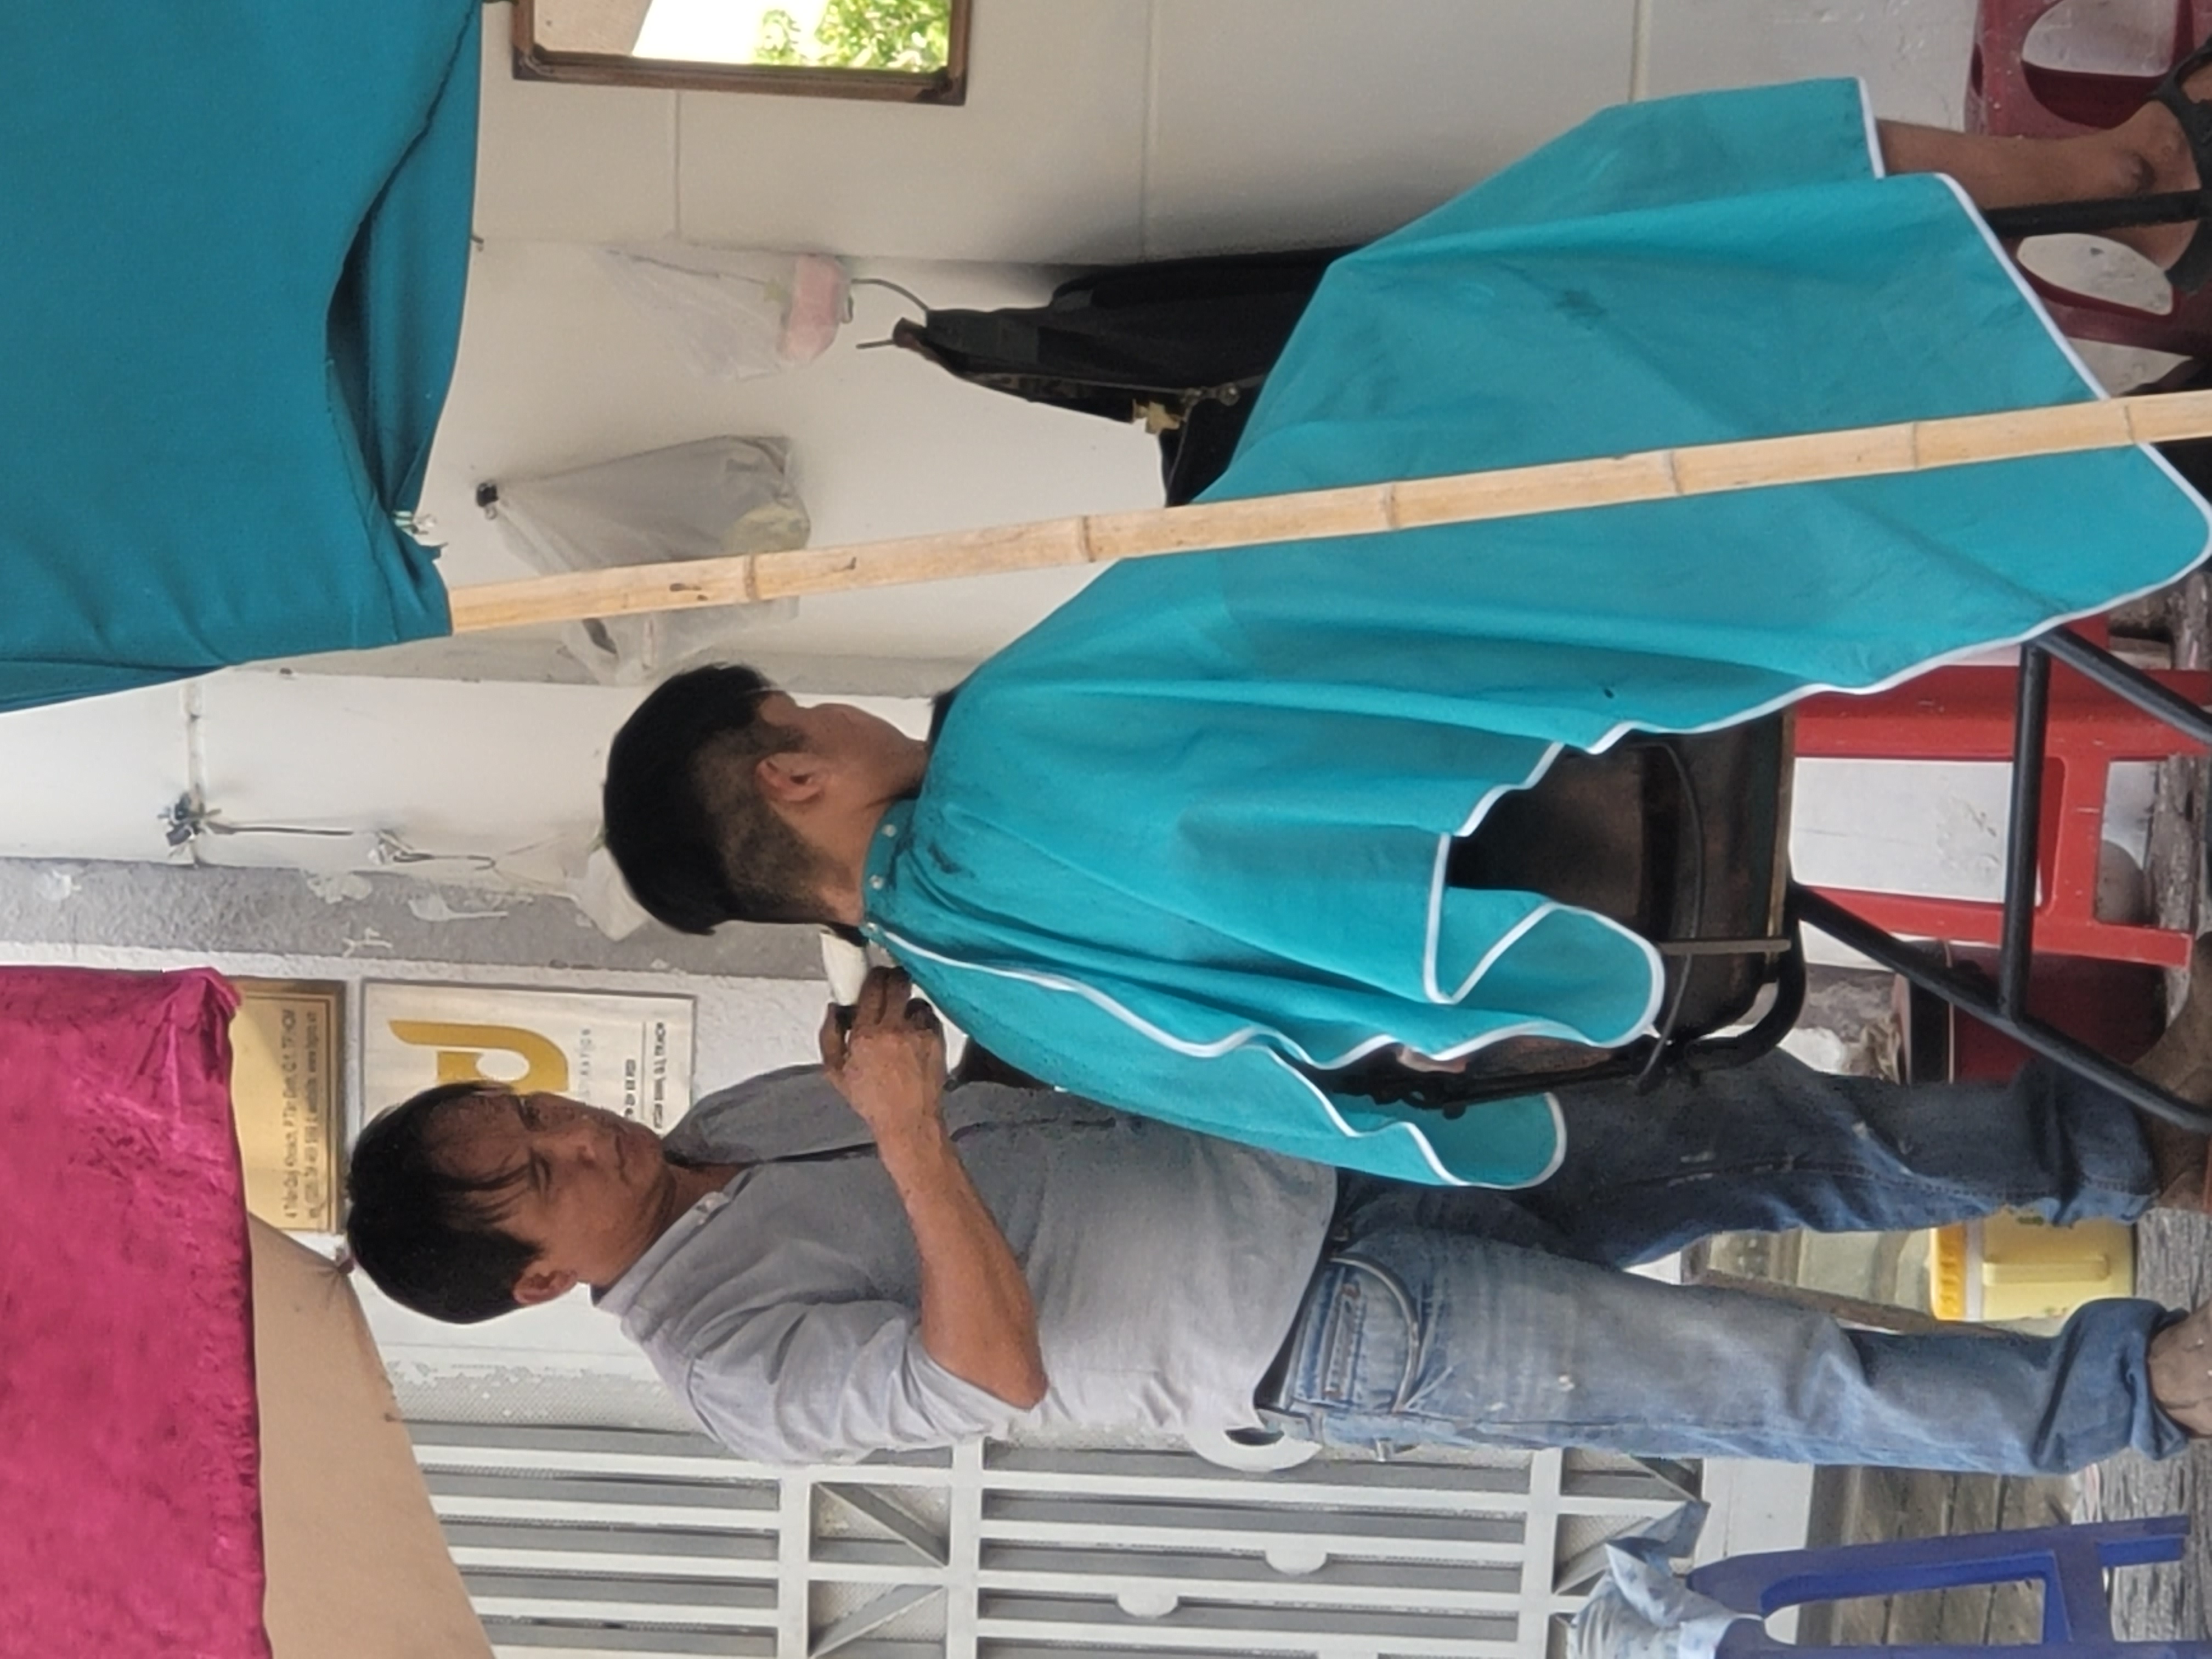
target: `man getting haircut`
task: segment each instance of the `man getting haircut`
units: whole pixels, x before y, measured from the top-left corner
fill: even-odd
[[[633,891],[650,913],[684,932],[704,933],[732,916],[762,921],[816,921],[811,890],[817,873],[812,853],[747,780],[758,761],[801,744],[799,733],[757,718],[759,704],[775,688],[746,666],[726,665],[696,670],[670,682],[655,698],[651,740],[615,739],[635,787],[621,802],[608,802],[607,834],[611,846],[619,842]]]
[[[1541,1181],[1562,1156],[1559,1103],[1534,1094],[1445,1115],[1379,1104],[1330,1079],[1377,1050],[1449,1063],[1520,1035],[1617,1048],[1651,1028],[1663,977],[1652,945],[1609,919],[1524,891],[1450,884],[1446,854],[1501,795],[1535,781],[1565,748],[1601,751],[1630,731],[1695,732],[1756,716],[1821,688],[1869,689],[2169,581],[2203,555],[2207,510],[2149,451],[2124,449],[1117,563],[965,683],[927,749],[854,710],[678,678],[647,700],[609,755],[608,846],[649,909],[693,929],[720,915],[830,921],[884,945],[952,1020],[1023,1071],[1112,1106],[1403,1179],[1511,1186]],[[2093,138],[1996,141],[1871,122],[1856,85],[1835,81],[1662,100],[1611,111],[1405,229],[1335,264],[1267,384],[1216,499],[2091,399],[2097,396],[1973,209],[2194,181],[2195,166],[2166,106]],[[773,855],[763,811],[792,830],[812,859]],[[2163,259],[2188,239],[2168,227],[2136,240]]]

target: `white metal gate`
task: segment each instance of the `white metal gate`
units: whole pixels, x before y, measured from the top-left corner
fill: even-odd
[[[1173,1451],[1054,1449],[974,1442],[948,1453],[793,1471],[744,1463],[702,1437],[631,1431],[416,1423],[410,1425],[439,1515],[495,1649],[504,1656],[746,1655],[771,1659],[1097,1659],[1314,1655],[1319,1659],[1428,1656],[1543,1659],[1558,1617],[1577,1606],[1592,1547],[1680,1503],[1682,1487],[1645,1468],[1586,1466],[1575,1454],[1501,1455],[1491,1462],[1320,1459],[1275,1474],[1241,1474]]]

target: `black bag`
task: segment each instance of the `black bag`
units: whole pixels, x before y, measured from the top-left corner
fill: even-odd
[[[902,320],[892,338],[973,384],[1125,423],[1147,420],[1160,438],[1167,505],[1183,505],[1219,477],[1231,457],[1255,398],[1328,264],[1348,248],[1171,260],[1109,269],[1070,280],[1042,307],[993,311],[930,310],[922,322]]]

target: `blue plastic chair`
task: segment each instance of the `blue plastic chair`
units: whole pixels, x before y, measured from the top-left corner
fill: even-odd
[[[2180,1559],[2190,1528],[2186,1515],[1737,1556],[1697,1569],[1686,1579],[1690,1587],[1749,1617],[1729,1628],[1717,1649],[1723,1659],[1812,1651],[1829,1659],[1881,1655],[1894,1659],[2016,1656],[2020,1659],[2212,1659],[2212,1641],[2120,1642],[2113,1637],[2103,1574],[2108,1568]],[[2033,1579],[2045,1585],[2043,1640],[2038,1644],[2011,1645],[1826,1647],[1802,1650],[1770,1636],[1757,1620],[1785,1607],[1813,1601]]]

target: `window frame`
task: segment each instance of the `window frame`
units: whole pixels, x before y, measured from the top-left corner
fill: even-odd
[[[535,39],[535,0],[514,0],[512,28],[513,75],[520,81],[853,99],[956,106],[965,103],[971,0],[950,0],[947,59],[945,68],[927,75],[894,70],[703,63],[592,52],[547,51]]]

